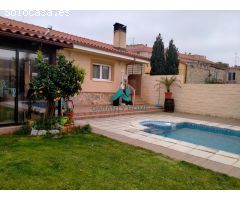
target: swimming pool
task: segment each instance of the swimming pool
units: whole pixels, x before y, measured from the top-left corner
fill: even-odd
[[[187,142],[212,148],[229,152],[233,153],[240,154],[240,131],[210,126],[205,125],[186,122],[179,123],[175,123],[160,121],[143,121],[139,123],[145,127],[144,131],[151,134],[156,134],[161,136],[178,140]]]

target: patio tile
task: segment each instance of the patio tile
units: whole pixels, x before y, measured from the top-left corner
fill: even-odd
[[[184,145],[183,146],[194,148],[198,146],[197,145],[192,143],[182,141],[178,144],[180,145]]]
[[[161,140],[163,140],[165,137],[158,135],[153,134],[149,134],[149,137]]]
[[[170,148],[177,151],[185,153],[191,150],[192,150],[192,148],[184,146],[177,144],[174,145],[169,147]]]
[[[240,169],[235,167],[233,167],[228,173],[228,175],[240,178]]]
[[[150,134],[143,131],[139,131],[135,133],[138,134],[146,136],[149,136]]]
[[[199,145],[198,145],[194,148],[196,149],[208,152],[212,153],[216,153],[218,150],[207,147]]]
[[[181,142],[181,141],[169,138],[165,137],[163,137],[163,140],[169,142],[177,144],[180,144]]]
[[[165,147],[170,147],[171,146],[175,144],[173,143],[172,143],[164,141],[158,140],[160,141],[155,140],[157,141],[154,141],[154,145],[155,144]]]
[[[236,167],[240,168],[240,160],[237,161],[237,162],[232,165],[235,167]]]
[[[194,164],[198,165],[196,164],[202,163],[206,161],[207,160],[196,156],[191,155],[186,153],[184,159],[183,160],[190,163]]]
[[[212,170],[216,171],[219,165],[219,163],[215,161],[207,160],[205,161],[207,162],[202,163],[202,165],[201,166]]]
[[[147,137],[137,134],[129,134],[129,136],[128,137],[140,140],[143,140]]]
[[[211,156],[212,155],[214,154],[207,152],[201,150],[195,149],[192,150],[188,152],[187,153],[195,156],[203,158],[207,158]]]
[[[240,126],[231,126],[231,129],[239,131],[240,130]]]
[[[122,135],[126,135],[127,136],[131,134],[133,134],[125,131],[119,130],[117,131],[114,132],[114,133]]]
[[[237,162],[237,159],[227,157],[220,155],[215,154],[215,155],[212,156],[207,159],[218,162],[229,165],[232,165]]]
[[[215,154],[220,155],[221,155],[232,158],[239,159],[240,157],[240,155],[228,152],[222,151],[221,150],[219,151]]]
[[[156,144],[156,140],[152,138],[146,137],[142,137],[141,140],[149,143]]]
[[[140,130],[136,129],[126,129],[125,131],[133,133],[136,133]]]

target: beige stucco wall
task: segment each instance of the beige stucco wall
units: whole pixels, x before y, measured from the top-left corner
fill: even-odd
[[[162,75],[159,75],[151,76],[147,74],[143,74],[145,75],[142,75],[141,86],[141,97],[147,102],[151,104],[157,104],[158,102],[159,90],[158,92],[157,86],[158,82],[157,81],[166,76]],[[160,94],[160,102],[163,103],[164,101],[164,96],[165,88],[161,83]],[[178,75],[177,77],[178,83],[183,83],[184,79],[185,78],[181,75]],[[168,76],[166,77],[170,77],[172,76]]]
[[[185,63],[183,63],[179,62],[178,71],[179,71],[179,75],[182,75],[183,77],[184,83],[186,80],[186,71],[187,67]]]
[[[119,89],[120,83],[122,79],[122,74],[125,74],[126,70],[127,61],[115,59],[111,57],[107,56],[94,54],[92,53],[88,53],[81,51],[73,49],[66,49],[59,51],[64,54],[68,60],[74,60],[74,64],[80,68],[85,69],[86,75],[82,86],[82,90],[80,94],[72,98],[75,106],[84,105],[103,105],[110,104],[112,95]],[[93,72],[93,63],[104,64],[110,65],[112,69],[111,70],[111,81],[99,81],[93,80],[92,76]]]
[[[82,92],[100,92],[111,93],[116,92],[119,87],[121,81],[122,73],[122,72],[125,73],[126,67],[126,62],[122,61],[121,61],[107,57],[84,53],[73,50],[64,49],[64,50],[60,51],[65,55],[68,60],[74,60],[74,64],[75,64],[79,67],[85,69],[86,73],[85,79],[83,84],[82,87]],[[111,65],[112,69],[112,81],[108,82],[104,81],[96,81],[92,80],[92,64],[95,63],[106,64]]]
[[[240,119],[240,85],[236,84],[181,84],[181,88],[179,87],[173,87],[172,90],[175,101],[175,107],[176,111],[188,113],[207,115],[216,116],[221,117],[234,118]],[[160,79],[160,76],[154,76],[144,75],[142,78],[142,89],[141,94],[143,99],[149,103],[156,104],[158,99],[158,93],[154,87],[155,82]],[[163,106],[164,100],[164,94],[165,90],[163,86],[160,95],[160,101]]]

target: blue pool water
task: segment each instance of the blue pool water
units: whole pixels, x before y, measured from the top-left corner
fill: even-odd
[[[146,126],[145,132],[160,135],[164,137],[171,138],[183,141],[216,149],[234,153],[240,154],[240,131],[237,131],[215,127],[185,122],[183,123],[177,123],[177,124],[160,121],[144,121],[139,124]]]

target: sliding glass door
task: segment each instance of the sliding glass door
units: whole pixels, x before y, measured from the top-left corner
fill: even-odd
[[[34,119],[38,118],[43,115],[46,109],[46,102],[42,101],[35,101],[33,102],[29,101],[29,85],[31,81],[38,73],[36,60],[37,56],[35,52],[26,50],[14,49],[6,49],[0,47],[0,126],[9,124],[22,123],[28,119]],[[49,61],[49,56],[45,54],[43,58]]]
[[[18,80],[18,120],[20,123],[25,121],[28,119],[35,119],[40,117],[45,110],[43,109],[44,105],[41,105],[41,101],[35,101],[33,102],[29,101],[31,94],[29,94],[29,89],[31,80],[38,74],[37,66],[37,62],[36,60],[37,56],[36,53],[34,53],[27,51],[19,51],[19,62],[18,67],[19,71]]]
[[[15,112],[16,110],[16,59],[16,51],[12,50],[2,49],[0,47],[0,126],[1,124],[5,124],[14,123],[16,120]]]

